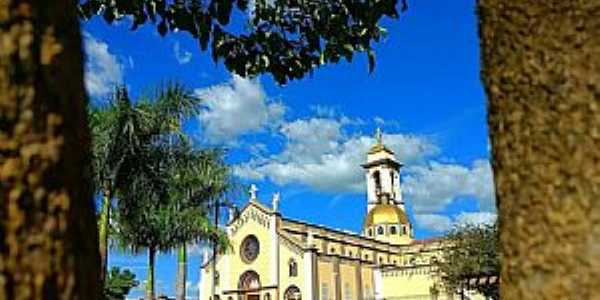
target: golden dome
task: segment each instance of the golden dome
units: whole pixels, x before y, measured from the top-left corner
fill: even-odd
[[[368,154],[373,154],[383,151],[387,152],[391,154],[394,154],[394,152],[386,147],[385,145],[378,143],[373,146],[372,146],[368,152]]]
[[[364,224],[364,228],[379,224],[399,224],[397,223],[405,224],[409,224],[409,222],[405,212],[396,206],[391,204],[378,204],[369,212],[365,219]]]

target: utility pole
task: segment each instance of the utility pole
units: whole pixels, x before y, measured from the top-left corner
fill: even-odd
[[[217,249],[217,243],[216,239],[214,240],[213,241],[213,245],[212,266],[211,264],[212,272],[212,295],[213,299],[215,299],[216,293],[216,284],[217,276],[216,271]],[[215,227],[218,231],[219,221],[219,216],[220,204],[218,199],[215,199],[214,212],[215,219],[214,221]]]

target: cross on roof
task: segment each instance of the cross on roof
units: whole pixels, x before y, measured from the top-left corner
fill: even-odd
[[[257,199],[257,195],[258,189],[255,184],[251,184],[249,191],[250,197],[250,199]]]

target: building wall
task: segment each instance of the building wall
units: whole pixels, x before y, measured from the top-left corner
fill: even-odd
[[[303,263],[303,254],[301,249],[292,244],[283,237],[280,240],[280,260],[279,264],[280,268],[280,284],[279,293],[280,299],[282,299],[287,288],[294,285],[300,289],[303,299],[310,299],[306,290],[305,281],[306,276],[311,276]],[[289,270],[289,263],[292,258],[297,262],[297,276],[293,277],[290,277]]]
[[[341,295],[341,300],[357,300],[357,276],[356,269],[358,265],[356,262],[346,260],[341,262],[339,267],[340,273]]]
[[[335,290],[335,282],[333,268],[333,263],[328,260],[324,260],[323,258],[319,258],[317,265],[318,275],[318,287],[319,289],[318,300],[334,300]]]
[[[228,289],[237,289],[239,279],[239,275],[248,270],[252,270],[256,272],[260,275],[260,281],[263,286],[272,284],[274,279],[270,271],[270,259],[271,247],[276,246],[271,244],[270,227],[275,225],[268,223],[264,224],[257,221],[258,218],[264,218],[266,215],[257,208],[251,207],[244,212],[240,219],[247,217],[248,220],[240,222],[246,225],[238,228],[230,237],[233,247],[232,251],[228,257],[230,257],[230,266],[232,273],[238,276],[230,276]],[[254,235],[258,238],[260,246],[260,250],[257,258],[252,263],[247,263],[243,261],[239,252],[242,241],[249,235]],[[271,221],[267,217],[266,220]]]
[[[393,271],[386,271],[382,272],[383,288],[382,286],[383,295],[387,298],[392,298],[396,297],[404,299],[431,299],[431,291],[430,289],[435,281],[435,279],[432,275],[432,269],[428,267],[423,267],[419,268],[404,268]]]
[[[364,265],[361,269],[362,275],[361,273],[362,283],[363,298],[367,299],[370,298],[374,297],[374,284],[373,269],[369,267],[365,266]]]

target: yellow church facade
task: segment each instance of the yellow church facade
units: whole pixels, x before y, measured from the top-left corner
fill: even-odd
[[[365,171],[367,186],[367,214],[364,218],[362,232],[358,234],[287,218],[278,212],[279,194],[272,195],[271,207],[264,206],[257,198],[257,189],[253,185],[248,203],[235,218],[231,213],[226,230],[232,246],[231,251],[213,257],[205,250],[204,261],[201,271],[200,300],[268,300],[277,299],[292,300],[309,299],[313,300],[422,299],[451,299],[452,295],[443,290],[435,265],[443,245],[440,239],[413,240],[413,228],[405,212],[401,193],[399,175],[401,164],[397,162],[392,151],[384,146],[379,132],[377,142],[368,152],[366,163],[362,165]],[[470,299],[481,298],[473,294]]]

